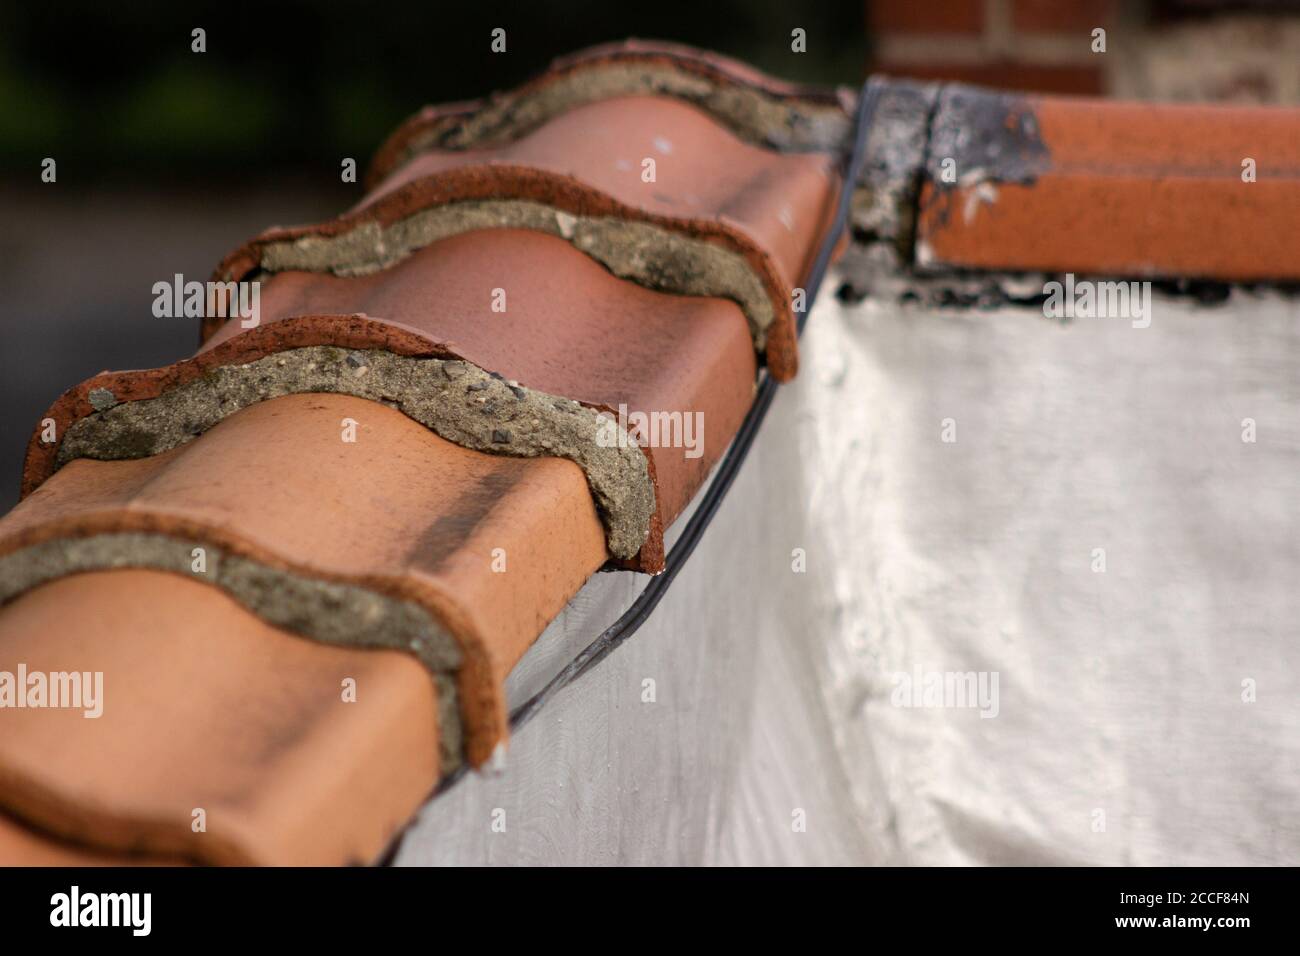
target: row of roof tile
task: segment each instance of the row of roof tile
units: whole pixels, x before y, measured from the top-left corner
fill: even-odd
[[[495,133],[450,151],[425,134],[485,114],[462,106],[406,127],[381,155],[404,156],[353,211],[327,224],[265,233],[224,260],[215,279],[262,282],[260,325],[205,320],[200,353],[165,368],[102,374],[69,390],[52,407],[29,443],[22,502],[0,526],[0,668],[103,674],[103,714],[39,708],[0,709],[0,809],[36,835],[0,843],[23,858],[47,857],[65,843],[94,855],[220,863],[344,863],[373,861],[446,771],[463,759],[478,767],[502,751],[507,733],[503,681],[521,655],[593,572],[607,564],[654,572],[663,567],[663,529],[684,510],[746,415],[761,363],[778,379],[794,375],[796,290],[828,230],[840,186],[831,117],[844,115],[836,97],[791,90],[727,61],[683,50],[631,44],[555,70],[528,116],[493,99]],[[783,103],[808,100],[822,119],[807,129],[790,127]],[[674,437],[663,442],[634,427],[636,413],[663,415]],[[745,111],[787,133],[742,136]],[[595,84],[568,81],[590,67],[602,76]]]

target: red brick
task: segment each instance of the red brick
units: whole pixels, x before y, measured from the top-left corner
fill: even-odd
[[[867,8],[868,24],[873,33],[950,34],[981,34],[984,28],[984,0],[937,0],[927,3],[920,3],[915,0],[869,0]]]
[[[917,79],[968,83],[1015,91],[1075,95],[1100,95],[1104,93],[1104,78],[1100,67],[1084,66],[1046,66],[999,61],[981,65],[930,63],[881,63],[873,66],[871,71],[882,74]]]
[[[1115,13],[1114,4],[1106,0],[1028,0],[1013,0],[1012,21],[1015,31],[1047,33],[1058,33],[1068,31],[1089,31],[1097,27],[1109,27],[1113,22]]]

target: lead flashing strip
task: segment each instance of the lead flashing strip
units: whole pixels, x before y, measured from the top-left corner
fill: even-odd
[[[1032,184],[1038,176],[1051,168],[1052,158],[1042,136],[1033,101],[1023,95],[952,84],[943,87],[936,101],[929,127],[929,142],[925,159],[928,176],[937,189],[951,189],[980,182]],[[957,177],[950,181],[943,176],[943,165],[949,160]]]
[[[69,427],[58,450],[55,468],[75,459],[119,460],[147,457],[185,444],[242,408],[279,396],[309,392],[344,394],[389,405],[453,443],[476,451],[520,457],[556,456],[569,459],[583,469],[606,531],[610,554],[627,561],[635,556],[649,536],[656,499],[647,457],[616,421],[575,401],[529,389],[460,360],[398,355],[381,349],[353,350],[320,345],[289,349],[243,364],[214,366],[201,377],[169,389],[157,397],[124,402],[87,415]],[[116,401],[110,391],[100,402]]]
[[[431,674],[437,693],[440,764],[445,773],[462,761],[462,734],[454,675],[463,660],[458,642],[429,611],[413,601],[399,599],[356,585],[310,577],[223,550],[209,541],[143,532],[116,532],[83,537],[57,537],[0,555],[0,606],[43,584],[72,574],[127,568],[151,569],[194,578],[220,589],[267,623],[321,642],[340,646],[397,649],[414,655]],[[194,548],[203,548],[204,571],[194,572]]]
[[[915,217],[929,137],[931,118],[936,107],[939,91],[938,85],[896,81],[877,81],[878,101],[863,151],[860,171],[854,181],[850,220],[855,244],[884,247],[894,268],[910,260],[915,231]]]

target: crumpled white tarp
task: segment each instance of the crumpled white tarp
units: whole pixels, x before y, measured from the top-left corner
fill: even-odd
[[[1174,864],[1300,863],[1300,305],[1237,291],[1226,307],[1156,297],[1149,328],[1121,319],[1046,320],[1038,310],[937,311],[872,302],[846,307],[827,295],[814,311],[803,342],[801,376],[783,388],[733,490],[692,560],[648,623],[592,672],[554,699],[513,741],[504,774],[471,776],[425,808],[399,852],[400,864]],[[628,605],[646,579],[631,574],[599,574],[547,631],[511,677],[513,701],[524,700]],[[898,675],[974,674],[995,705],[941,695],[918,707]]]

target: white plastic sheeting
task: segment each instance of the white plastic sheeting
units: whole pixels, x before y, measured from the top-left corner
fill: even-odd
[[[694,557],[653,616],[623,647],[551,702],[513,741],[505,773],[470,777],[425,808],[397,857],[400,864],[1207,864],[1300,863],[1300,310],[1294,300],[1236,294],[1227,307],[1156,298],[1149,329],[1121,319],[1079,319],[1063,325],[1025,308],[990,312],[935,311],[869,303],[841,307],[828,294],[810,318],[799,379],[783,388],[731,493]],[[523,700],[620,613],[645,580],[629,573],[596,577],[543,636],[511,678],[512,700]],[[946,694],[905,705],[903,674],[997,676],[996,707]]]

